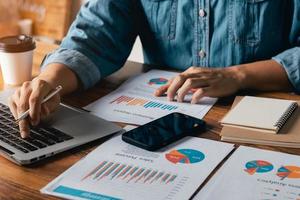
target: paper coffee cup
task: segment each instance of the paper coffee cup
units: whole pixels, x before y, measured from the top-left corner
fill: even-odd
[[[25,35],[21,35],[17,36],[12,36],[0,38],[0,63],[2,71],[3,78],[5,83],[11,85],[19,85],[26,81],[30,81],[32,77],[32,70],[33,50],[36,48],[34,40],[30,37]]]

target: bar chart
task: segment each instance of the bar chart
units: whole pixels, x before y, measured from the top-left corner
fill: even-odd
[[[177,174],[166,172],[148,168],[130,165],[107,161],[102,161],[93,169],[82,178],[81,181],[90,180],[99,181],[106,180],[112,181],[116,180],[121,181],[126,183],[130,183],[153,184],[170,184],[176,180]]]
[[[129,106],[141,106],[145,108],[155,108],[163,110],[172,111],[178,109],[178,106],[172,105],[170,105],[163,103],[152,101],[147,100],[140,98],[125,96],[121,96],[117,98],[110,102],[110,104],[121,104]]]

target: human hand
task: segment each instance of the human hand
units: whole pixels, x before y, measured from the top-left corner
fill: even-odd
[[[40,122],[40,120],[45,118],[57,108],[60,102],[60,97],[58,93],[46,102],[42,104],[42,100],[54,89],[47,81],[37,78],[32,81],[26,82],[19,88],[15,92],[9,99],[9,106],[12,113],[16,120],[22,114],[29,109],[30,110],[29,115],[26,119],[19,121],[19,126],[22,139],[28,137],[30,132],[30,124],[34,126],[38,125]]]
[[[195,104],[198,103],[201,98],[206,96],[209,97],[221,97],[230,95],[238,91],[242,87],[241,82],[243,75],[237,67],[217,68],[213,69],[209,68],[191,67],[185,71],[172,79],[165,85],[156,90],[155,93],[156,96],[160,96],[166,93],[169,100],[173,101],[177,93],[177,102],[183,102],[186,95],[191,91],[193,92],[191,103]]]

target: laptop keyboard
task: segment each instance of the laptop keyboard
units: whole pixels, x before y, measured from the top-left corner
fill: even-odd
[[[39,127],[31,127],[30,134],[30,138],[22,139],[20,136],[19,127],[9,109],[6,105],[0,103],[0,141],[4,142],[17,149],[25,153],[27,153],[53,145],[59,143],[72,139],[73,137],[62,132],[54,128],[38,126]]]

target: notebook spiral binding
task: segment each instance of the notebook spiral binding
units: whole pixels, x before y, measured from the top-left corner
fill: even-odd
[[[276,129],[278,130],[282,128],[286,122],[291,116],[298,106],[297,102],[295,102],[291,104],[288,108],[283,114],[280,118],[275,124],[274,127],[278,128]]]

